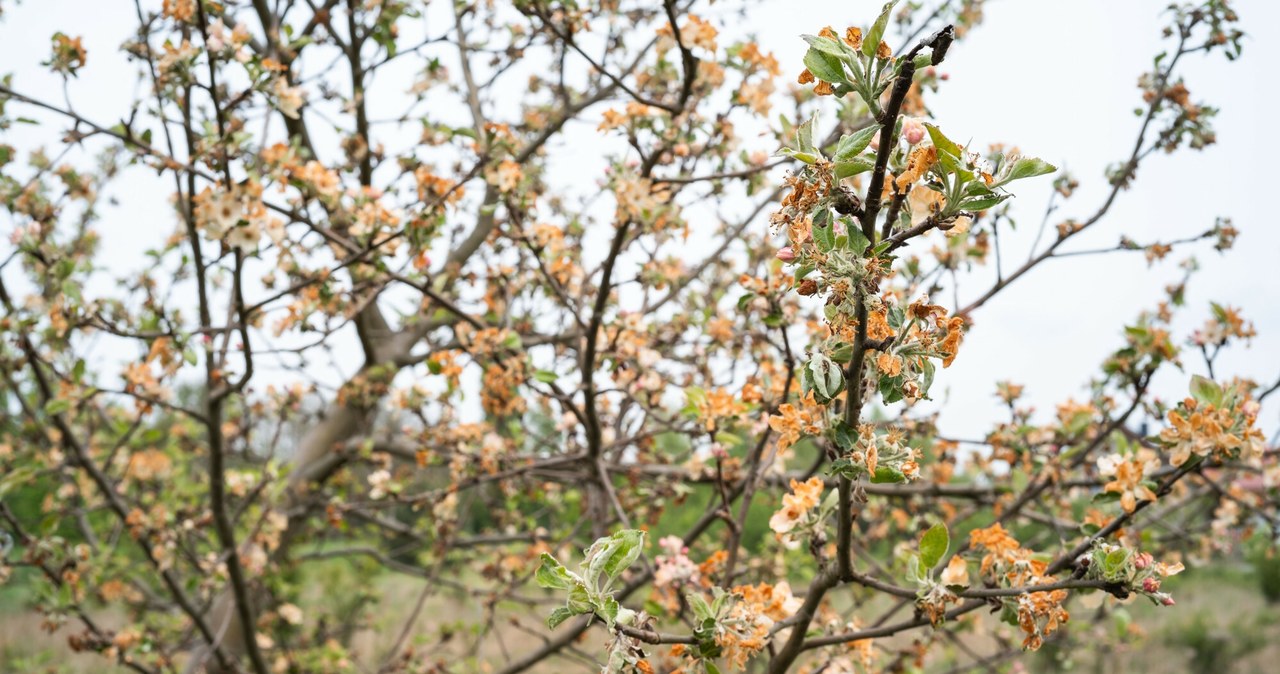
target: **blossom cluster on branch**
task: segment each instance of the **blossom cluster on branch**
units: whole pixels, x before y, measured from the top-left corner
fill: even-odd
[[[1018,381],[943,396],[936,391],[978,339],[1014,339],[973,330],[1002,292],[1052,259],[1131,251],[1155,267],[1177,251],[1227,252],[1243,233],[1228,221],[1171,224],[1168,239],[1080,249],[1080,233],[1101,230],[1150,155],[1212,145],[1217,108],[1195,96],[1180,67],[1190,54],[1240,55],[1239,19],[1226,0],[1204,0],[1168,11],[1167,49],[1139,79],[1140,131],[1097,184],[1101,202],[1081,204],[1086,180],[998,141],[984,146],[928,106],[950,86],[946,60],[982,34],[983,0],[891,2],[861,26],[815,27],[802,63],[786,63],[732,26],[723,2],[491,2],[167,0],[133,5],[138,27],[120,51],[142,83],[123,109],[82,103],[76,88],[109,58],[82,35],[52,34],[42,74],[66,85],[61,101],[20,72],[0,80],[0,195],[7,217],[0,284],[0,584],[17,586],[59,648],[97,655],[111,671],[261,674],[466,671],[849,672],[984,666],[1054,642],[1061,652],[1109,649],[1089,628],[1138,595],[1172,608],[1180,580],[1250,544],[1276,550],[1280,459],[1263,429],[1270,379],[1223,376],[1219,356],[1257,336],[1241,308],[1215,303],[1189,335],[1174,328],[1198,266],[1186,257],[1161,302],[1123,328],[1084,392],[1038,414]],[[1052,190],[1043,225],[1021,265],[1009,267],[1014,190],[1036,179]],[[949,435],[937,411],[956,397],[994,395],[1007,413],[979,438]],[[31,147],[15,128],[56,129],[53,146]],[[1189,397],[1156,390],[1163,374],[1191,383]]]

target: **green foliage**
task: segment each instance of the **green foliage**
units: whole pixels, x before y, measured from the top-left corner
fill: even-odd
[[[938,522],[924,533],[919,543],[920,565],[921,575],[926,575],[937,565],[948,552],[950,545],[948,530],[944,523]]]
[[[1259,589],[1266,601],[1270,604],[1280,604],[1280,547],[1273,541],[1269,532],[1264,530],[1257,533],[1246,542],[1246,558],[1250,564],[1256,576]]]
[[[1252,616],[1237,618],[1228,625],[1220,625],[1204,614],[1198,612],[1190,621],[1174,626],[1165,636],[1165,643],[1190,650],[1186,671],[1198,674],[1220,674],[1235,670],[1235,666],[1241,659],[1266,645],[1268,640],[1258,629]]]
[[[594,613],[612,629],[616,622],[627,624],[634,618],[634,612],[620,607],[611,591],[613,583],[642,554],[645,532],[637,530],[622,530],[607,537],[600,538],[584,551],[584,560],[580,566],[581,574],[569,571],[549,553],[543,553],[534,579],[540,587],[567,593],[566,605],[554,610],[547,619],[547,627],[554,628],[573,616]]]

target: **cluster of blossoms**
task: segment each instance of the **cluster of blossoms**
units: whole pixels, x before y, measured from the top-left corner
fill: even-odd
[[[164,383],[173,380],[185,362],[183,352],[175,346],[174,341],[166,336],[153,341],[144,359],[127,364],[121,374],[125,384],[125,391],[137,396],[134,403],[138,410],[150,410],[154,401],[168,401],[172,396],[172,390]]]
[[[753,112],[761,116],[767,115],[772,107],[771,97],[776,87],[774,80],[781,72],[780,65],[772,53],[762,53],[756,43],[750,42],[730,48],[730,55],[735,56],[742,64],[744,80],[735,93],[737,101],[745,105]],[[757,73],[761,74],[758,79],[751,77]]]
[[[1126,345],[1110,356],[1104,364],[1103,369],[1107,374],[1119,376],[1131,381],[1138,381],[1165,363],[1180,365],[1179,348],[1174,344],[1169,331],[1169,321],[1173,318],[1167,302],[1162,302],[1154,312],[1144,312],[1134,324],[1126,327],[1125,334]]]
[[[656,570],[654,574],[654,586],[660,588],[672,585],[685,584],[698,585],[701,579],[699,566],[688,557],[688,548],[684,543],[682,539],[676,536],[667,536],[658,541],[659,546],[666,554],[655,557]]]
[[[210,22],[206,31],[206,49],[211,53],[217,55],[228,55],[239,63],[247,63],[252,57],[251,52],[248,46],[251,40],[251,34],[247,26],[237,22],[229,32],[223,18],[219,17]]]
[[[1070,615],[1062,605],[1069,595],[1066,590],[1060,589],[1051,591],[1031,592],[1018,595],[1016,601],[1017,623],[1025,635],[1023,646],[1032,650],[1038,649],[1043,643],[1043,639],[1051,634],[1068,621]],[[1035,576],[1036,581],[1043,580]]]
[[[792,616],[803,603],[801,599],[794,596],[787,581],[774,584],[764,583],[736,586],[727,592],[717,587],[712,588],[712,601],[708,602],[701,594],[694,593],[686,597],[700,623],[694,634],[699,643],[692,648],[677,644],[670,651],[673,657],[685,660],[685,666],[674,671],[700,671],[699,661],[707,662],[712,657],[721,657],[728,668],[737,671],[745,669],[748,660],[766,647],[772,637],[785,636],[786,630],[771,634],[775,624]]]
[[[81,37],[71,37],[59,32],[52,36],[52,54],[50,59],[46,64],[53,70],[65,76],[70,75],[74,76],[80,68],[84,67],[87,61],[87,51],[83,46]]]
[[[459,340],[477,362],[483,365],[481,400],[482,407],[486,412],[499,417],[504,417],[524,411],[528,405],[520,389],[529,376],[529,361],[521,349],[519,335],[512,330],[497,328],[476,329],[469,325],[463,325],[458,328]]]
[[[937,626],[943,622],[949,605],[956,604],[960,601],[957,592],[969,586],[968,564],[961,556],[955,555],[939,576],[937,583],[927,578],[921,579],[922,588],[917,597],[916,605],[929,619],[932,625]]]
[[[1172,606],[1175,602],[1171,595],[1161,590],[1162,581],[1185,570],[1181,562],[1172,563],[1156,562],[1150,553],[1133,551],[1122,546],[1098,540],[1080,563],[1086,567],[1086,577],[1119,585],[1127,591],[1140,593],[1159,605]]]
[[[890,428],[880,434],[872,423],[859,425],[856,435],[848,433],[847,427],[842,422],[830,433],[836,445],[845,451],[844,455],[832,463],[831,472],[852,478],[865,475],[874,483],[900,483],[919,479],[920,473],[916,450],[909,446],[905,436],[900,429]]]
[[[1256,425],[1260,404],[1250,396],[1246,385],[1239,382],[1222,387],[1202,377],[1194,377],[1192,384],[1192,396],[1185,399],[1167,413],[1168,427],[1161,431],[1158,439],[1169,450],[1171,465],[1180,466],[1192,459],[1201,460],[1211,457],[1226,460],[1239,459],[1251,464],[1259,463],[1265,448],[1265,438]]]
[[[1232,339],[1243,340],[1248,340],[1256,336],[1256,330],[1251,322],[1246,320],[1240,313],[1239,309],[1211,302],[1212,317],[1205,321],[1204,327],[1193,332],[1190,339],[1191,343],[1200,347],[1217,346],[1222,346]]]
[[[721,573],[728,556],[726,550],[717,550],[700,563],[695,563],[689,556],[689,551],[679,536],[668,536],[658,541],[659,547],[666,554],[656,555],[653,588],[648,605],[662,607],[673,614],[681,610],[682,604],[681,597],[690,593],[715,588],[715,580]]]
[[[691,404],[707,432],[712,433],[723,426],[726,421],[731,421],[748,410],[746,404],[737,398],[733,393],[721,388],[705,391],[695,388],[686,392]]]
[[[1048,584],[1053,580],[1045,575],[1048,564],[1032,551],[1023,547],[998,523],[987,528],[970,531],[971,546],[984,552],[980,565],[980,575],[986,581],[997,587],[1016,587]],[[1062,605],[1069,593],[1063,589],[1048,591],[1026,592],[1004,602],[1006,615],[1016,622],[1025,635],[1023,646],[1034,650],[1041,646],[1044,638],[1053,633],[1068,621],[1070,615]]]
[[[708,21],[695,14],[689,14],[684,25],[680,27],[680,43],[690,48],[699,48],[713,54],[717,49],[718,30]],[[658,27],[656,31],[658,37],[657,50],[661,56],[675,47],[674,30],[670,24],[665,24]]]
[[[868,315],[868,338],[887,340],[873,362],[879,375],[877,388],[887,404],[901,400],[913,401],[926,397],[937,369],[931,359],[939,359],[944,368],[949,367],[957,355],[963,336],[965,320],[957,316],[948,317],[945,309],[922,298],[910,304],[904,313],[896,304],[882,302],[881,307]]]
[[[806,435],[819,435],[825,430],[825,409],[815,403],[812,396],[807,396],[799,404],[785,403],[779,405],[777,413],[770,415],[768,422],[771,429],[780,434],[777,443],[780,451],[785,451]]]
[[[1125,512],[1132,513],[1140,501],[1154,501],[1157,497],[1148,478],[1160,468],[1161,464],[1159,457],[1153,450],[1141,448],[1128,455],[1114,453],[1098,458],[1097,464],[1099,475],[1111,478],[1104,488],[1105,493],[1117,495]]]
[[[228,246],[250,254],[257,249],[264,233],[269,234],[273,241],[280,242],[284,237],[284,223],[281,219],[271,216],[262,200],[262,185],[253,179],[227,189],[215,189],[207,187],[195,197],[195,213],[197,226],[209,241],[223,241]]]
[[[878,671],[876,667],[876,656],[884,651],[883,647],[878,649],[874,639],[867,638],[850,641],[841,649],[831,653],[829,658],[823,666],[822,671],[827,674],[861,674]],[[868,626],[856,616],[845,616],[824,606],[819,615],[820,624],[825,634],[837,634],[855,632],[863,629]]]
[[[770,517],[769,525],[783,545],[792,549],[799,547],[802,536],[821,529],[822,518],[818,507],[821,502],[824,488],[824,483],[821,477],[814,477],[804,482],[794,480],[790,482],[791,492],[782,497],[782,507]]]
[[[744,626],[739,630],[727,630],[717,636],[717,644],[723,648],[725,660],[735,669],[744,669],[748,658],[763,647],[775,623],[786,619],[795,613],[803,602],[792,594],[789,584],[784,581],[773,585],[766,583],[733,587],[733,593],[740,598],[734,605],[728,619],[730,623]]]

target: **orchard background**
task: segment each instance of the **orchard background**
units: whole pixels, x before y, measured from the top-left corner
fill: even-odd
[[[1261,670],[1276,656],[1278,344],[1267,160],[1278,149],[1269,120],[1277,11],[1267,3],[813,2],[398,2],[389,0],[117,1],[0,1],[5,72],[0,88],[0,304],[0,670],[186,672],[824,671]]]

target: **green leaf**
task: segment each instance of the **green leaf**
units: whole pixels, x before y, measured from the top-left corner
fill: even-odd
[[[874,475],[872,475],[870,481],[875,484],[883,484],[888,483],[892,484],[901,483],[905,483],[907,480],[905,476],[899,469],[884,465],[878,465]]]
[[[1010,167],[1001,179],[996,182],[995,186],[1003,185],[1016,180],[1044,175],[1055,172],[1057,168],[1053,165],[1040,159],[1032,157],[1019,157]]]
[[[557,590],[569,590],[573,585],[573,575],[551,555],[544,552],[541,556],[541,563],[535,574],[535,579],[539,587]]]
[[[1102,491],[1094,494],[1091,500],[1094,503],[1106,503],[1120,501],[1121,495],[1117,492],[1108,492]]]
[[[645,534],[642,530],[626,529],[613,534],[610,538],[618,544],[604,564],[603,570],[611,580],[619,575],[628,568],[638,558],[642,551]]]
[[[936,367],[931,360],[926,359],[923,364],[923,379],[920,385],[921,396],[928,400],[928,392],[933,382],[936,372]]]
[[[553,630],[566,620],[576,615],[573,611],[566,607],[559,607],[552,612],[548,617],[546,621],[548,628]]]
[[[1205,403],[1213,404],[1215,407],[1221,405],[1224,393],[1221,387],[1211,380],[1199,375],[1193,375],[1191,379],[1190,388],[1190,392],[1193,398],[1200,402]]]
[[[862,232],[858,224],[851,220],[846,223],[846,228],[848,240],[848,244],[851,250],[860,257],[864,255],[870,242]]]
[[[832,221],[832,214],[830,209],[826,208],[818,208],[812,215],[812,223],[815,228],[826,228]]]
[[[789,157],[810,165],[816,163],[820,156],[812,152],[807,152],[795,150],[788,148],[782,148],[777,153],[778,156],[784,156]]]
[[[797,127],[796,134],[798,150],[802,153],[810,153],[821,156],[813,142],[813,133],[817,122],[818,116],[816,112],[809,119]]]
[[[583,614],[592,612],[594,609],[594,602],[592,597],[584,584],[575,584],[570,590],[566,606],[575,614]]]
[[[949,549],[949,533],[945,524],[939,521],[923,534],[919,544],[920,554],[920,568],[922,575],[925,575],[940,562]]]
[[[534,374],[534,379],[540,382],[547,383],[555,383],[558,379],[558,375],[556,372],[547,370],[537,370]]]
[[[898,0],[892,0],[884,5],[881,13],[866,35],[862,46],[862,50],[864,54],[870,57],[874,57],[877,51],[878,45],[882,40],[890,18],[891,11]]]
[[[808,369],[811,375],[814,391],[820,402],[828,402],[841,392],[844,386],[843,374],[841,368],[827,356],[823,354],[817,354],[808,362]]]
[[[63,399],[51,399],[44,407],[45,414],[49,416],[55,416],[69,410],[71,405],[70,401]]]
[[[1215,302],[1210,301],[1211,312],[1217,321],[1225,324],[1232,322],[1226,311],[1225,307]]]
[[[612,629],[616,621],[620,607],[617,601],[611,596],[605,598],[598,608],[597,612],[606,622],[609,628]]]
[[[1002,602],[1000,618],[1001,622],[1015,626],[1019,626],[1019,614],[1014,602],[1006,600]]]
[[[934,145],[941,151],[946,153],[958,160],[962,155],[962,151],[960,147],[946,136],[934,124],[925,123],[926,128]]]
[[[998,194],[989,196],[968,199],[960,202],[960,210],[980,211],[989,209],[1003,202],[1012,196],[1008,194]]]
[[[700,621],[704,621],[709,619],[714,620],[715,613],[700,594],[691,592],[686,595],[686,599],[696,618]]]
[[[1122,548],[1117,548],[1109,553],[1104,560],[1104,570],[1107,576],[1111,576],[1119,571],[1129,556],[1129,550]]]
[[[810,47],[826,54],[842,59],[846,59],[850,57],[851,53],[842,42],[834,39],[820,36],[806,34],[801,36]]]
[[[873,124],[854,133],[843,136],[838,143],[834,158],[837,163],[850,160],[867,148],[874,137],[880,132],[881,128],[880,124]]]
[[[906,563],[906,571],[909,581],[913,584],[920,584],[927,577],[927,573],[918,554],[911,553],[903,555],[903,559]]]
[[[841,420],[836,425],[832,431],[832,436],[837,446],[846,451],[851,450],[857,439],[857,434],[851,425]]]
[[[891,377],[884,377],[880,380],[878,388],[882,396],[882,399],[885,404],[891,404],[900,401],[905,397],[902,386],[903,382],[903,376]]]
[[[832,250],[835,245],[835,240],[834,227],[829,224],[825,226],[814,226],[812,230],[813,239],[819,250],[824,253]]]
[[[842,179],[868,171],[872,169],[875,165],[870,161],[860,157],[856,157],[848,161],[837,162],[834,166],[834,171],[836,179]]]
[[[847,82],[841,61],[838,57],[832,55],[811,47],[807,52],[803,60],[805,66],[817,79],[835,84],[842,84]]]
[[[730,448],[735,448],[743,444],[744,440],[741,436],[728,432],[722,431],[716,433],[714,437],[715,441]]]

